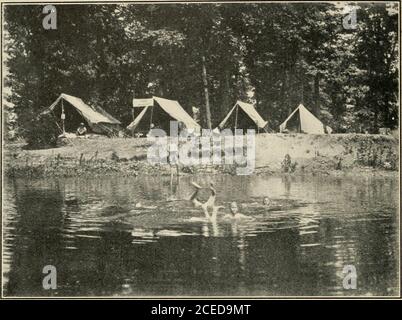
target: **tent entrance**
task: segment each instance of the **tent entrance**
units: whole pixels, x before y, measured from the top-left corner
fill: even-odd
[[[300,112],[298,109],[295,114],[289,119],[286,125],[286,130],[287,128],[288,132],[295,133],[300,133],[302,132],[301,127],[301,121]]]
[[[307,109],[301,104],[287,117],[287,118],[279,127],[281,132],[293,132],[313,134],[323,134],[327,132],[332,132],[331,128],[327,127],[318,119]]]
[[[170,121],[174,120],[179,122],[179,128],[184,128],[193,129],[199,131],[201,128],[197,122],[187,113],[177,101],[165,99],[157,97],[152,97],[152,104],[148,103],[143,105],[144,106],[135,119],[126,128],[133,133],[138,133],[147,134],[151,128],[151,123],[153,128],[164,130],[168,135],[170,131]]]
[[[49,108],[42,112],[42,114],[52,113],[55,117],[55,121],[60,128],[60,131],[63,132],[63,126],[65,132],[75,132],[80,123],[84,123],[89,131],[95,133],[111,135],[117,133],[120,129],[120,121],[114,118],[100,107],[93,108],[86,104],[79,98],[62,93],[52,104]],[[62,120],[63,109],[65,118]]]
[[[226,127],[226,128],[230,128],[233,132],[236,129],[243,129],[244,133],[248,129],[253,129],[257,131],[258,131],[258,127],[255,123],[243,109],[238,106],[237,106],[232,115],[230,120]]]
[[[254,129],[258,134],[261,129],[267,132],[267,126],[268,122],[263,119],[254,107],[253,105],[239,101],[237,101],[233,108],[232,108],[218,126],[219,129],[230,128],[231,130],[238,129],[243,129],[245,133],[245,131],[249,129]]]
[[[169,131],[170,125],[170,121],[174,119],[167,114],[161,107],[157,109],[161,111],[159,112],[158,113],[154,103],[154,106],[150,107],[149,114],[149,124],[153,124],[155,129],[161,129],[168,133]]]
[[[160,129],[164,130],[168,135],[170,131],[170,121],[178,121],[172,117],[161,108],[155,105],[149,107],[145,112],[137,126],[131,130],[137,133],[141,133],[145,136],[151,128],[151,124],[153,124],[155,129]],[[136,107],[136,114],[139,114],[145,109],[143,108]]]
[[[84,123],[85,127],[87,128],[88,132],[91,132],[91,126],[81,114],[71,104],[66,101],[61,100],[58,105],[53,111],[56,118],[56,120],[60,127],[60,131],[62,131],[63,125],[63,121],[61,117],[63,109],[64,108],[65,119],[64,120],[64,126],[65,132],[75,133],[80,124],[80,123]]]
[[[150,123],[154,123],[154,128],[160,129],[164,130],[169,136],[170,128],[170,121],[177,121],[177,120],[173,118],[167,113],[162,109],[160,108],[156,109],[154,105],[149,112],[150,114]],[[158,109],[162,111],[160,112],[156,112],[159,110]]]

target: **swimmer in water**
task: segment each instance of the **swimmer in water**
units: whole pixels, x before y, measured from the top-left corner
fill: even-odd
[[[253,218],[240,213],[239,210],[238,206],[236,202],[231,202],[229,207],[231,213],[225,215],[224,219],[251,219]]]
[[[215,206],[216,195],[216,191],[212,183],[210,185],[211,194],[206,202],[201,202],[198,198],[198,194],[202,187],[197,184],[193,182],[192,183],[192,184],[196,189],[192,195],[191,194],[190,200],[196,208],[200,207],[202,208],[206,218],[209,220],[216,220],[218,210],[222,208],[224,207],[222,206]],[[212,210],[212,214],[210,215],[208,211],[209,208],[213,209]]]
[[[271,201],[268,197],[264,197],[263,200],[263,205],[266,206],[270,206],[271,205]]]
[[[269,198],[270,197],[266,197],[268,196],[264,197],[262,202],[264,207],[268,209],[269,211],[282,210],[283,208],[283,206],[282,205],[277,203],[277,201],[274,201]]]
[[[258,200],[258,202],[253,202],[244,204],[245,206],[253,208],[262,208],[271,207],[273,203],[268,196],[265,196],[262,201],[262,207],[261,204]]]

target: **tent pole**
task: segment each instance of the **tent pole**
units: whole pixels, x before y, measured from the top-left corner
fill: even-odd
[[[298,128],[299,133],[302,133],[301,124],[301,119],[300,108],[298,112],[299,117]]]
[[[135,109],[133,105],[132,112],[133,122],[135,119]],[[135,128],[133,128],[132,131],[132,136],[134,136],[134,132]]]
[[[236,107],[235,122],[235,131],[237,129],[238,117],[238,104]]]
[[[62,129],[64,135],[65,133],[65,112],[64,108],[63,99],[61,99],[62,113],[61,117],[62,123]]]
[[[153,112],[154,106],[152,105],[151,109],[150,124],[150,130],[151,128],[153,117]]]
[[[135,97],[135,93],[133,90],[133,101],[132,114],[132,118],[134,122],[135,119],[135,112],[134,101]],[[135,128],[133,128],[131,134],[132,132],[132,136],[134,136],[134,132]]]

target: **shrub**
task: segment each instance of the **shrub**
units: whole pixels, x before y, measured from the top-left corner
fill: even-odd
[[[37,116],[34,120],[29,122],[25,122],[25,127],[23,131],[23,135],[30,148],[37,148],[52,147],[56,146],[57,138],[61,130],[58,127],[53,116],[49,114]]]

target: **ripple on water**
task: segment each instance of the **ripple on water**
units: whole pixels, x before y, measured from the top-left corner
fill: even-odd
[[[372,181],[358,183],[354,181],[306,180],[257,177],[248,179],[239,177],[214,177],[219,193],[218,202],[226,207],[221,213],[228,213],[228,203],[236,199],[243,214],[252,216],[254,220],[207,222],[201,210],[192,208],[188,201],[165,201],[170,183],[162,184],[160,178],[155,180],[107,179],[81,182],[62,181],[58,190],[53,183],[44,181],[39,185],[24,181],[24,186],[11,191],[12,196],[5,198],[4,233],[4,266],[13,281],[23,287],[20,279],[34,278],[30,271],[19,267],[21,259],[34,266],[42,258],[28,255],[41,247],[39,234],[56,239],[46,244],[50,258],[65,261],[75,281],[67,284],[60,291],[73,292],[79,281],[82,294],[120,294],[122,289],[127,294],[165,293],[170,295],[191,293],[200,294],[202,289],[195,285],[215,278],[220,285],[209,284],[208,294],[231,294],[240,292],[270,294],[345,294],[339,282],[343,266],[356,259],[363,270],[360,280],[363,294],[385,294],[395,286],[397,258],[396,246],[397,230],[395,185],[387,181],[377,182],[384,190],[380,193],[368,192],[376,186]],[[193,191],[189,181],[183,178],[180,192],[183,199]],[[267,192],[276,205],[269,208],[261,206],[263,197]],[[102,288],[97,287],[95,280],[89,280],[93,274],[103,279]],[[233,290],[233,276],[237,279],[237,288]],[[379,281],[365,279],[371,275]],[[108,271],[115,270],[112,278]],[[83,267],[76,271],[76,265]],[[293,285],[289,289],[289,280]]]

